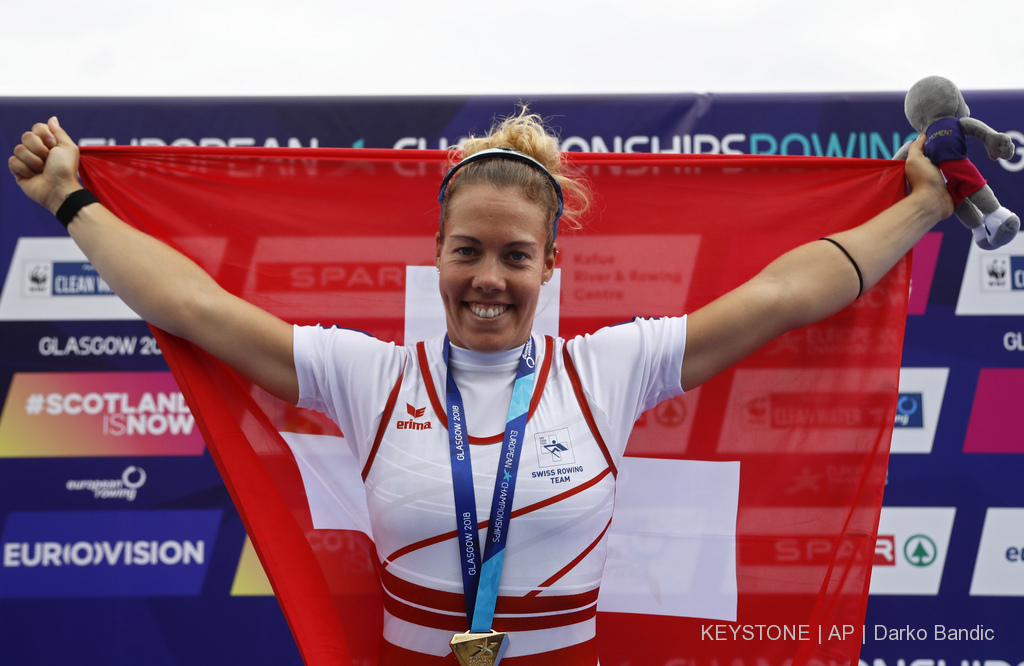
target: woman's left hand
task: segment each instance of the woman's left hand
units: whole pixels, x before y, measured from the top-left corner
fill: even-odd
[[[922,153],[926,136],[922,134],[911,144],[905,167],[905,176],[911,191],[910,197],[919,198],[923,204],[934,206],[935,221],[939,221],[953,214],[953,203],[940,170]]]

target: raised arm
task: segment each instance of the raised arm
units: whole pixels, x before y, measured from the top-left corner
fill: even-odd
[[[682,387],[688,390],[700,385],[783,333],[822,320],[851,304],[858,296],[859,282],[855,266],[836,245],[825,241],[815,241],[799,247],[778,258],[751,280],[688,316],[686,349],[681,374]],[[911,145],[906,165],[906,176],[912,191],[907,197],[856,228],[830,236],[842,245],[859,266],[865,291],[874,286],[937,222],[952,214],[952,204],[939,171],[922,152],[923,135]]]
[[[998,132],[979,120],[970,117],[960,118],[960,126],[968,136],[972,136],[982,141],[986,147],[990,159],[1009,159],[1014,156],[1015,148],[1012,139],[1006,134]]]
[[[99,203],[82,207],[68,227],[69,233],[102,277],[122,300],[145,320],[163,330],[193,342],[269,392],[292,403],[298,401],[298,383],[292,352],[292,329],[289,324],[222,289],[204,270],[179,252],[124,223]],[[9,168],[25,194],[54,213],[69,194],[81,189],[77,177],[79,159],[78,148],[53,117],[47,124],[39,123],[24,135],[9,160]]]

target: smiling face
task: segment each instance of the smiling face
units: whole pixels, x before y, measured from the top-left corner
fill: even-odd
[[[436,264],[440,271],[440,290],[446,313],[448,334],[453,344],[478,352],[495,352],[518,347],[525,343],[531,332],[541,284],[551,278],[554,269],[555,252],[544,252],[547,235],[547,215],[541,206],[512,190],[498,189],[486,184],[475,184],[462,188],[448,203],[443,237],[438,232],[436,246]]]

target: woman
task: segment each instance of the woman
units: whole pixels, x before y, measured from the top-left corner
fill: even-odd
[[[384,663],[444,663],[450,639],[461,660],[506,655],[502,663],[597,664],[594,626],[616,470],[635,418],[659,401],[696,387],[784,332],[831,316],[873,286],[952,206],[941,177],[915,143],[906,167],[912,194],[859,227],[798,248],[780,257],[752,280],[686,317],[636,321],[568,341],[540,337],[531,332],[540,290],[553,273],[557,256],[557,228],[579,215],[572,202],[587,200],[583,187],[562,173],[557,141],[526,111],[464,146],[464,159],[447,174],[441,188],[442,216],[434,250],[448,335],[404,349],[351,331],[292,326],[225,292],[187,258],[128,226],[79,191],[77,148],[54,118],[26,133],[8,164],[24,192],[68,223],[69,232],[113,290],[148,322],[200,346],[281,399],[325,412],[337,421],[362,463],[385,594]],[[566,483],[553,486],[543,474],[544,454],[572,447],[575,469]],[[402,403],[433,406],[430,413],[412,420],[391,408]],[[563,217],[563,191],[571,194]]]

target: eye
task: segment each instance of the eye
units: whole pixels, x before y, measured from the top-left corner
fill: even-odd
[[[460,247],[455,250],[456,254],[466,257],[472,256],[475,252],[474,248],[470,247]]]
[[[524,252],[518,251],[511,251],[508,256],[511,260],[516,262],[525,261],[528,257]]]

